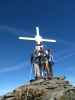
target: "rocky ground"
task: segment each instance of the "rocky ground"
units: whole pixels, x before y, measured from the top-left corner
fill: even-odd
[[[63,78],[65,77],[57,77],[55,78],[51,79],[53,80],[46,80],[42,79],[30,82],[29,84],[25,85],[22,86],[17,88],[10,93],[10,92],[5,95],[4,96],[0,98],[0,100],[75,100],[75,87],[72,86],[69,82],[70,81],[67,81]]]

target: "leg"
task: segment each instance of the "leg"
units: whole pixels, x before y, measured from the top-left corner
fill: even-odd
[[[53,77],[53,72],[52,65],[49,61],[49,68],[51,77]]]
[[[34,63],[34,71],[35,77],[36,79],[40,79],[40,72],[39,65],[36,63]]]
[[[48,61],[46,61],[45,66],[45,68],[47,72],[47,78],[50,79],[51,79],[51,75],[49,65]]]

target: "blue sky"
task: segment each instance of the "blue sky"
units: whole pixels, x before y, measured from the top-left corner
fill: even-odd
[[[18,86],[19,86],[26,83],[30,78],[31,80],[32,73],[31,69],[32,67],[30,63],[30,56],[32,52],[34,45],[34,43],[32,42],[26,41],[22,41],[18,40],[18,36],[34,36],[35,34],[35,26],[39,25],[41,35],[46,38],[52,38],[57,40],[57,43],[45,43],[45,46],[49,48],[53,48],[54,52],[55,65],[53,66],[54,75],[58,76],[61,75],[65,75],[66,77],[66,79],[70,80],[74,85],[75,83],[75,77],[74,79],[75,73],[75,60],[74,62],[75,56],[75,1],[73,0],[29,0],[0,0],[0,95],[5,94],[6,92],[11,90]]]

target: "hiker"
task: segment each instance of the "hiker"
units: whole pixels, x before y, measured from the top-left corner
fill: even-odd
[[[48,52],[48,51],[49,50],[45,49],[44,54],[44,77],[50,79],[50,75],[49,64],[49,60],[48,55],[49,57]]]
[[[40,74],[39,62],[39,58],[37,54],[37,50],[34,50],[33,54],[31,56],[31,62],[33,66],[34,76],[35,74],[35,79],[40,79],[41,75]]]
[[[53,53],[52,50],[53,49],[48,49],[48,57],[49,61],[48,59],[50,73],[51,77],[53,77],[53,72],[52,67],[54,64],[53,54],[51,53]]]

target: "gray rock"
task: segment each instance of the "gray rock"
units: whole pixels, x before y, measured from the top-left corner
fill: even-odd
[[[42,79],[35,81],[31,82],[30,84],[24,85],[20,87],[17,88],[10,93],[9,93],[4,96],[3,95],[3,99],[0,99],[1,100],[75,100],[75,87],[72,86],[69,82],[70,81],[66,81],[65,78],[61,77],[56,78],[58,77],[54,78],[51,80],[46,80]]]
[[[0,100],[2,100],[2,97],[0,95]]]

